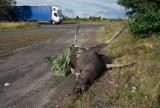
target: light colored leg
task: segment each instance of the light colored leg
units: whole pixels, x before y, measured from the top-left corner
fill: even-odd
[[[110,44],[113,40],[119,36],[124,30],[125,29],[120,29],[119,31],[115,33],[115,34],[111,39],[104,42],[106,45]]]
[[[129,62],[131,63],[121,64],[106,64],[106,68],[108,69],[115,68],[120,68],[128,66],[131,66],[135,64],[135,62]]]

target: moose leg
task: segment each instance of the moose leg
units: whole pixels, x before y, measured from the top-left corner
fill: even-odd
[[[75,38],[74,47],[82,48],[86,50],[92,50],[93,52],[97,52],[104,47],[108,45],[116,38],[125,30],[123,29],[121,29],[117,32],[115,34],[112,38],[107,41],[106,41],[103,43],[90,48],[83,46],[77,44],[77,38],[79,27],[78,23],[77,26],[75,34]]]
[[[115,33],[115,34],[112,38],[107,41],[106,41],[103,43],[90,48],[88,49],[94,52],[97,52],[104,47],[108,45],[116,38],[124,31],[124,29],[120,29],[119,31]]]
[[[108,69],[115,68],[120,68],[128,66],[131,66],[135,64],[135,62],[129,62],[131,63],[121,64],[106,64],[106,68]]]

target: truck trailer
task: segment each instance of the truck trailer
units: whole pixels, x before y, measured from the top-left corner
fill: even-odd
[[[59,9],[61,8],[57,7],[48,5],[46,6],[13,6],[12,11],[9,11],[7,15],[7,18],[9,14],[11,16],[8,18],[12,18],[12,20],[19,21],[45,21],[49,22],[53,24],[59,24],[63,22],[62,12],[63,11]],[[3,7],[7,9],[4,5]]]

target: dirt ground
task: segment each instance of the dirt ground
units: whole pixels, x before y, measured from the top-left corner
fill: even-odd
[[[12,31],[4,32],[0,32],[0,54],[13,51],[14,55],[4,60],[0,60],[0,107],[5,108],[11,107],[14,108],[39,108],[43,106],[50,101],[51,97],[57,93],[59,85],[58,82],[53,87],[53,81],[54,76],[50,69],[51,66],[44,62],[42,59],[45,56],[53,56],[63,49],[64,44],[71,41],[74,37],[76,25],[71,25],[65,24],[67,25],[44,25],[39,29],[26,30]],[[102,25],[81,25],[79,32],[78,37],[81,42],[86,43],[83,45],[88,45],[89,40],[91,46],[94,42],[94,38],[96,35],[96,30]],[[61,83],[61,87],[69,85],[67,82],[67,79],[62,78],[56,81],[64,82],[66,81],[66,83]],[[9,83],[9,86],[5,86],[5,83]],[[71,82],[71,80],[68,81]]]

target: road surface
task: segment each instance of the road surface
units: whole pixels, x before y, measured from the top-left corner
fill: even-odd
[[[70,42],[74,37],[76,25],[72,24],[66,24],[62,25],[42,25],[42,27],[38,29],[26,30],[12,31],[4,32],[0,32],[0,36],[14,36],[19,34],[23,35],[28,33],[30,34],[34,34],[33,37],[36,34],[40,35],[40,33],[38,32],[50,33],[51,36],[54,32],[60,32],[58,36],[54,39],[48,39],[47,41],[34,45],[28,47],[22,48],[14,55],[10,57],[6,60],[1,60],[0,63],[0,108],[10,108],[8,107],[15,108],[39,108],[46,104],[54,94],[56,89],[56,87],[51,87],[52,85],[51,80],[53,76],[53,74],[50,69],[51,66],[44,62],[42,59],[45,56],[52,56],[56,54],[63,49],[63,45],[67,42]],[[87,42],[87,40],[92,39],[93,39],[96,34],[96,30],[102,25],[80,25],[80,28],[78,36],[79,40],[83,41],[83,43]],[[10,86],[5,85],[7,82]]]

